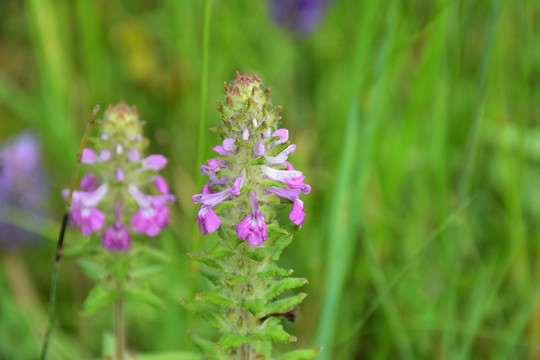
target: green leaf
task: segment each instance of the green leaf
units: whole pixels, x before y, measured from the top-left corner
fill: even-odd
[[[252,334],[252,337],[258,340],[265,341],[272,341],[286,343],[292,342],[296,342],[297,338],[287,333],[279,323],[280,320],[277,318],[270,318],[265,321],[261,327],[259,332]]]
[[[95,259],[87,258],[79,258],[77,262],[83,271],[89,278],[93,280],[97,283],[101,282],[107,276],[107,272],[104,263]]]
[[[278,236],[275,241],[271,257],[272,260],[277,261],[279,258],[283,250],[291,243],[292,239],[292,235],[288,235],[290,236]]]
[[[284,278],[284,279],[273,281],[269,288],[265,293],[265,297],[268,299],[271,299],[282,293],[284,291],[298,287],[302,286],[308,283],[307,279],[303,278]]]
[[[140,288],[135,288],[125,289],[124,292],[127,298],[143,303],[147,304],[154,307],[164,307],[164,304],[160,298],[153,294],[151,290],[146,288],[142,288],[138,287]]]
[[[206,254],[209,259],[216,259],[224,257],[231,256],[235,255],[235,252],[231,251],[231,250],[220,247],[213,250],[207,254]]]
[[[288,276],[292,275],[293,271],[292,269],[287,270],[279,267],[272,263],[262,268],[260,272],[255,275],[261,278],[268,278],[276,276]]]
[[[237,347],[244,343],[251,343],[254,339],[251,337],[244,337],[242,336],[229,333],[223,333],[218,342],[219,345],[226,349],[236,348]]]
[[[217,305],[224,306],[233,306],[234,302],[222,296],[212,293],[199,293],[194,297],[194,301],[201,302],[209,302]]]
[[[224,270],[220,264],[216,260],[208,258],[207,254],[196,254],[188,253],[187,255],[191,257],[192,259],[197,261],[203,263],[213,269],[223,272]]]
[[[307,293],[301,293],[296,295],[282,299],[276,301],[267,305],[265,309],[265,314],[275,313],[279,313],[287,310],[299,304],[307,297]]]
[[[322,347],[317,348],[319,349],[314,349],[298,350],[287,353],[282,355],[275,359],[276,360],[305,360],[314,358],[319,355],[322,350]]]
[[[259,299],[255,300],[242,302],[237,304],[237,306],[245,308],[247,310],[255,316],[260,318],[263,314],[264,306],[266,303],[266,299]]]
[[[266,257],[267,256],[265,251],[262,250],[265,248],[260,248],[259,247],[251,249],[241,252],[241,255],[245,257],[258,262],[263,262]]]
[[[106,306],[114,301],[118,297],[119,293],[115,290],[111,292],[107,291],[100,285],[96,285],[91,291],[83,304],[83,308],[82,315],[87,316],[91,315],[100,309]]]
[[[184,300],[182,300],[182,305],[184,305],[186,309],[193,312],[205,320],[211,325],[219,329],[225,328],[225,324],[220,312],[216,310],[214,306],[209,306],[203,303],[188,303]]]

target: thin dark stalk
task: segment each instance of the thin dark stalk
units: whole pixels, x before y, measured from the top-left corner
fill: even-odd
[[[52,273],[48,313],[48,326],[43,341],[40,359],[45,360],[47,355],[48,348],[51,334],[54,323],[55,315],[56,292],[59,268],[63,246],[64,237],[71,206],[71,202],[77,177],[79,167],[81,162],[83,149],[84,149],[91,129],[95,122],[95,118],[99,110],[99,105],[96,105],[93,110],[92,116],[88,122],[80,144],[79,150],[77,154],[75,167],[70,181],[69,192],[65,205],[65,212],[63,216],[59,233],[56,251],[54,267]]]

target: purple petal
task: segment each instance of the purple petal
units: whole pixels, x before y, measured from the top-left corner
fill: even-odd
[[[142,160],[142,165],[143,169],[148,170],[153,170],[158,171],[162,169],[167,163],[167,159],[162,155],[157,154],[155,155],[151,155],[146,158]]]
[[[135,162],[139,160],[140,156],[140,155],[139,151],[135,150],[136,149],[132,149],[128,151],[128,160],[131,162]]]
[[[246,129],[243,131],[242,138],[242,139],[246,141],[249,140],[249,135],[250,137],[249,131],[250,130]]]
[[[289,215],[290,220],[294,223],[299,226],[303,225],[305,215],[304,210],[304,204],[299,198],[295,198],[293,201],[293,206],[291,211]]]
[[[81,162],[85,164],[94,164],[97,160],[97,156],[94,151],[93,151],[90,149],[84,148],[82,152]]]
[[[169,192],[168,184],[166,182],[163,177],[159,176],[155,176],[154,179],[154,184],[156,188],[160,193],[164,194],[168,194]]]
[[[221,220],[216,214],[210,206],[205,205],[201,205],[197,215],[197,223],[199,227],[201,234],[205,235],[206,234],[211,233],[218,229],[221,223]]]
[[[116,171],[116,180],[119,182],[123,182],[125,180],[125,176],[123,170],[121,168],[117,168]]]
[[[265,154],[265,147],[263,143],[258,142],[255,147],[254,150],[254,155],[257,156],[264,156]]]
[[[81,179],[80,184],[80,189],[83,191],[87,192],[91,192],[95,191],[98,187],[99,186],[95,174],[94,174],[90,172],[84,175]]]
[[[101,241],[103,246],[110,251],[115,252],[121,250],[128,251],[130,244],[130,239],[129,232],[126,226],[119,222],[116,222],[105,230],[101,236]]]

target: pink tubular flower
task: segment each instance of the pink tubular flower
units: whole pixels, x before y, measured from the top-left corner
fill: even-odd
[[[114,252],[121,250],[128,251],[130,244],[130,238],[128,229],[120,222],[116,222],[105,230],[101,236],[101,241],[103,246],[107,249]]]
[[[238,146],[234,145],[235,139],[233,138],[227,138],[223,140],[222,146],[217,146],[212,149],[217,152],[219,154],[225,156],[231,156],[231,152],[232,152],[236,151],[237,147]]]
[[[94,232],[98,231],[104,226],[105,217],[103,213],[95,208],[108,192],[108,186],[104,184],[92,192],[74,191],[72,199],[72,204],[70,212],[70,225],[73,227],[81,227],[81,232],[83,236],[87,236]],[[62,194],[65,199],[68,195],[68,191],[64,190]]]
[[[152,170],[156,171],[160,170],[166,166],[167,162],[167,158],[166,158],[162,155],[151,155],[146,158],[142,160],[142,168],[145,170]]]
[[[211,206],[201,204],[200,208],[197,215],[197,223],[199,227],[201,234],[205,235],[206,234],[211,233],[217,230],[221,224],[221,220],[213,210]]]
[[[266,240],[267,235],[265,218],[264,214],[260,211],[255,193],[252,190],[249,194],[252,208],[252,212],[245,217],[236,227],[237,236],[242,240],[247,240],[250,246],[258,246],[263,244]]]
[[[131,195],[139,205],[139,209],[131,219],[130,223],[136,232],[152,237],[157,235],[161,230],[169,224],[169,211],[166,204],[174,201],[174,196],[167,194],[159,196],[144,195],[134,184],[128,185],[128,190]]]

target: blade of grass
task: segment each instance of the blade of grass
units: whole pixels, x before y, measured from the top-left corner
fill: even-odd
[[[332,239],[328,253],[327,262],[327,274],[322,311],[317,333],[316,343],[326,349],[320,355],[321,359],[328,359],[332,353],[332,344],[339,313],[341,295],[350,267],[356,235],[353,229],[356,225],[357,215],[362,206],[354,203],[361,195],[365,182],[365,178],[371,153],[372,142],[376,127],[382,98],[385,71],[398,20],[398,7],[399,1],[393,1],[387,10],[386,29],[386,35],[379,49],[377,58],[376,80],[381,81],[377,85],[373,110],[366,118],[362,131],[360,129],[359,94],[364,79],[363,75],[369,58],[366,55],[370,40],[375,39],[372,35],[374,17],[372,13],[373,8],[364,9],[364,19],[359,20],[359,24],[352,66],[352,96],[346,129],[340,165],[338,169],[336,191],[333,197],[328,216],[330,220],[328,237]]]
[[[200,85],[199,104],[199,124],[198,135],[197,158],[197,166],[201,165],[204,160],[205,148],[206,112],[206,108],[208,89],[208,63],[210,31],[211,0],[203,0],[203,26],[202,49]],[[198,262],[191,260],[189,284],[190,294],[190,299],[195,296],[196,288],[196,279],[198,275]],[[196,223],[195,223],[192,237],[191,252],[196,254],[199,250],[201,234]],[[188,329],[192,326],[193,318],[193,314],[189,311],[186,316],[186,328]],[[186,331],[185,340],[185,349],[190,349],[190,340]],[[197,189],[201,189],[203,180],[201,176],[197,176]]]

